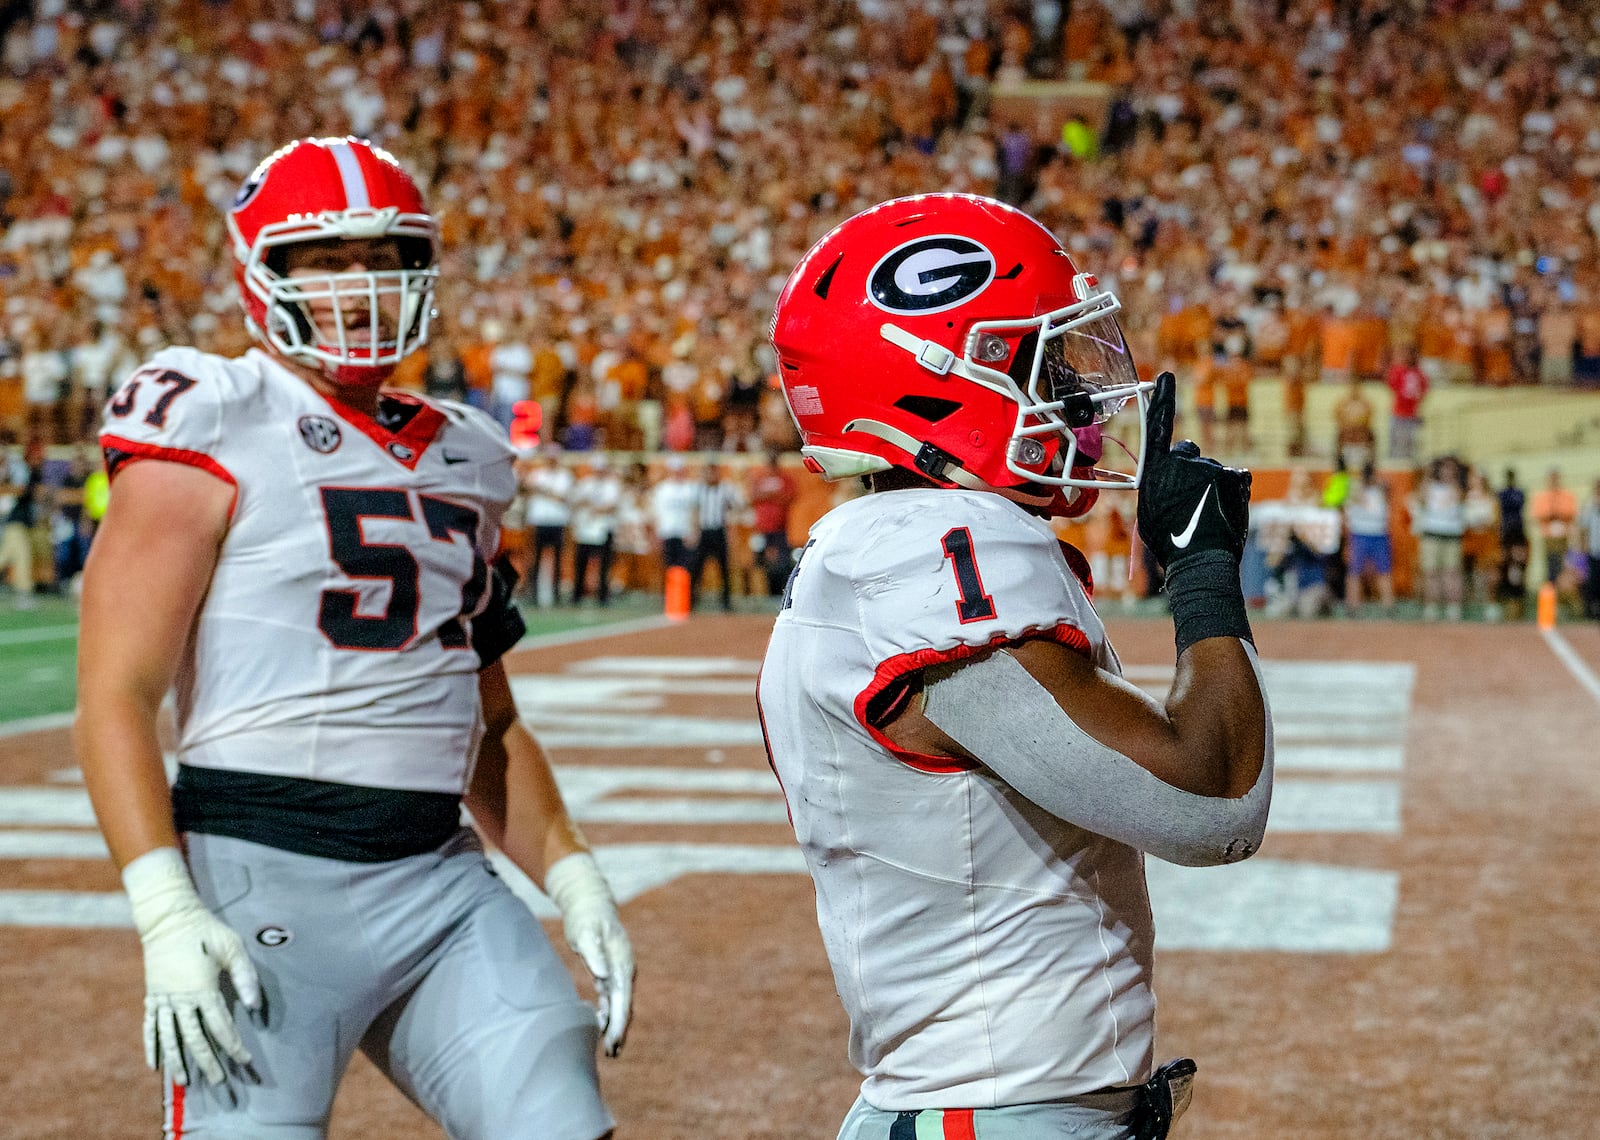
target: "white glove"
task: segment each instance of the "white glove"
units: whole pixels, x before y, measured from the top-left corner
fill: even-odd
[[[558,860],[546,873],[544,890],[562,912],[566,940],[594,977],[597,996],[597,1013],[607,1056],[616,1056],[620,1051],[630,1022],[635,963],[631,944],[619,918],[616,903],[591,853],[578,852]]]
[[[254,1011],[261,1003],[259,980],[238,935],[207,910],[196,893],[180,852],[164,846],[136,858],[123,869],[122,877],[143,946],[146,987],[143,1039],[147,1066],[164,1071],[179,1085],[189,1084],[193,1066],[213,1085],[226,1080],[218,1047],[241,1066],[251,1061],[220,991],[220,973],[226,970],[243,1004]]]

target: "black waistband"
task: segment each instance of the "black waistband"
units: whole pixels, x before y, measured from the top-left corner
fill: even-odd
[[[386,862],[438,848],[460,828],[460,796],[453,794],[366,787],[291,777],[180,765],[172,793],[176,830],[231,837],[305,855],[362,863]]]

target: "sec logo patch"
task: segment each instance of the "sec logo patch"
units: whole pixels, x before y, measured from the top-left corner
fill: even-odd
[[[996,261],[991,251],[976,241],[956,235],[934,235],[920,238],[897,247],[882,258],[874,268],[868,279],[869,298],[875,306],[888,312],[909,315],[922,315],[940,312],[961,305],[983,292],[996,276]]]
[[[292,933],[287,929],[275,926],[268,926],[259,930],[255,936],[255,940],[264,947],[275,948],[288,944],[293,938]]]
[[[321,454],[330,454],[338,448],[342,439],[341,431],[337,423],[329,417],[312,415],[300,417],[297,426],[302,439],[309,448]]]

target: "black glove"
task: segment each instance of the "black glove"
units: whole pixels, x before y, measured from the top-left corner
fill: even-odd
[[[1192,1059],[1180,1058],[1160,1066],[1149,1081],[1136,1088],[1136,1108],[1133,1119],[1135,1140],[1165,1140],[1169,1135],[1171,1127],[1186,1110],[1192,1097],[1192,1083],[1198,1067]]]
[[[471,644],[480,659],[480,668],[487,668],[517,644],[526,633],[524,621],[512,597],[519,577],[507,556],[501,556],[488,570],[489,599],[482,612],[471,621]]]
[[[1146,426],[1145,463],[1138,503],[1137,528],[1141,541],[1154,552],[1162,567],[1169,570],[1176,562],[1205,550],[1227,551],[1236,567],[1241,559],[1246,539],[1251,474],[1248,470],[1228,467],[1201,455],[1197,445],[1187,439],[1172,447],[1171,438],[1175,415],[1175,378],[1171,372],[1163,372],[1157,379]]]

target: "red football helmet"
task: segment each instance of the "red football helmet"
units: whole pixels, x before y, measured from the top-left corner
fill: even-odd
[[[938,483],[997,492],[1053,515],[1076,515],[1088,510],[1101,486],[1137,487],[1143,466],[1144,418],[1153,384],[1140,382],[1115,314],[1121,303],[1090,274],[1079,271],[1051,233],[1027,215],[998,201],[963,194],[931,194],[893,200],[856,215],[819,240],[790,275],[776,305],[772,331],[782,385],[801,435],[807,467],[833,480],[900,466]],[[1132,401],[1137,412],[1138,444],[1126,449],[1133,470],[1102,469],[1102,426]]]
[[[414,182],[392,155],[364,139],[331,137],[296,140],[265,159],[247,179],[227,213],[242,303],[252,335],[288,358],[321,369],[341,383],[381,383],[399,361],[426,342],[433,314],[432,295],[437,275],[437,226]],[[396,238],[402,266],[397,269],[288,276],[285,271],[287,245],[333,239],[363,240]],[[380,300],[398,297],[399,327],[389,328]]]

